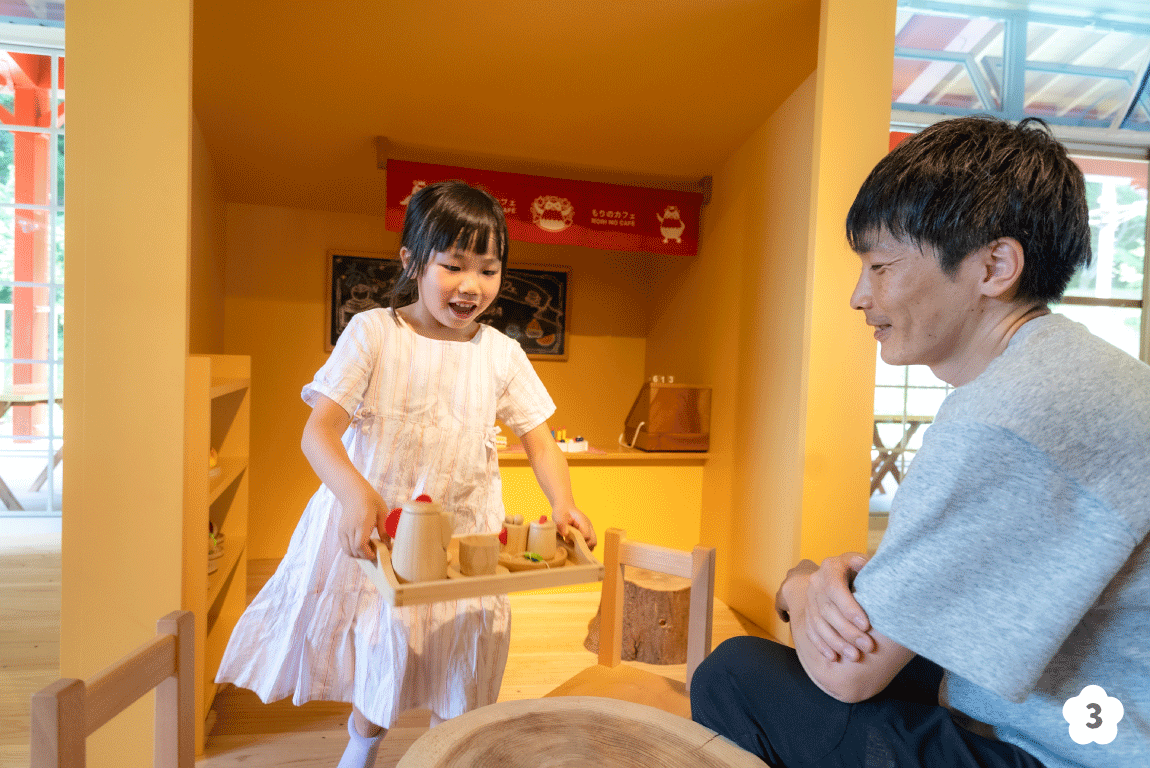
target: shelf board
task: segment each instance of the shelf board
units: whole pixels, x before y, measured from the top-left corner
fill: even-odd
[[[225,542],[224,553],[219,560],[219,568],[214,572],[207,575],[207,598],[205,604],[209,612],[219,597],[221,589],[235,569],[246,546],[246,538],[241,536],[234,537],[228,536]],[[211,634],[211,626],[206,631]]]
[[[209,496],[208,501],[209,505],[215,502],[226,488],[230,486],[244,471],[247,467],[247,457],[221,457],[218,462],[219,474],[213,477],[209,477]]]
[[[570,465],[603,463],[660,464],[676,463],[681,464],[704,464],[709,456],[708,452],[646,452],[635,449],[618,448],[613,450],[563,454]],[[499,464],[505,466],[530,466],[526,454],[522,449],[511,449],[498,451]]]
[[[234,392],[246,389],[250,386],[250,379],[246,378],[213,378],[209,390],[209,395],[210,399],[215,399]]]

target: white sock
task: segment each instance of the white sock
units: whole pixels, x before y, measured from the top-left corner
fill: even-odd
[[[348,719],[349,742],[336,768],[370,768],[374,766],[379,745],[388,731],[384,729],[374,737],[366,737],[359,734],[355,727],[353,713]]]

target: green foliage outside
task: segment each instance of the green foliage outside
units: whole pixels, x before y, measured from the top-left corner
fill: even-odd
[[[1106,215],[1117,216],[1120,221],[1116,229],[1113,266],[1110,278],[1113,298],[1140,299],[1142,294],[1147,202],[1145,196],[1138,193],[1133,187],[1126,185],[1117,188],[1117,208]],[[1066,291],[1068,295],[1093,296],[1098,282],[1097,265],[1100,212],[1096,210],[1102,187],[1101,182],[1087,181],[1087,196],[1092,208],[1092,247],[1095,258],[1091,266],[1075,275]]]

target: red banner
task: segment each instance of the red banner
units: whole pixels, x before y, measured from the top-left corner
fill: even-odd
[[[407,202],[413,192],[433,182],[458,179],[484,188],[497,198],[503,206],[511,238],[527,242],[584,246],[598,249],[684,255],[695,255],[697,251],[702,194],[591,182],[409,162],[391,159],[387,162],[386,227],[392,231],[401,231]]]

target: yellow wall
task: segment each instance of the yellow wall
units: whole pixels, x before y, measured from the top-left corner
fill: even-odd
[[[210,151],[206,144],[198,122],[193,116],[193,132],[191,182],[191,214],[189,280],[189,349],[194,354],[221,352],[224,347],[224,305],[225,205],[213,165]]]
[[[809,303],[805,380],[806,418],[800,556],[816,560],[848,550],[865,551],[869,489],[869,454],[872,437],[875,343],[859,312],[849,307],[849,296],[857,279],[859,262],[845,242],[845,217],[859,187],[874,166],[888,151],[890,84],[892,80],[896,3],[889,0],[823,0],[812,156],[815,165],[811,213]]]
[[[156,620],[181,605],[184,386],[187,339],[190,142],[190,2],[121,1],[114,3],[79,3],[68,9],[68,195],[66,325],[65,429],[69,446],[63,505],[60,669],[63,676],[86,678],[155,635]],[[148,765],[152,759],[152,712],[150,695],[88,739],[89,766]]]
[[[295,524],[318,483],[298,446],[309,409],[299,397],[301,389],[328,357],[323,345],[325,261],[327,249],[396,253],[399,234],[385,231],[382,217],[230,203],[226,220],[226,352],[252,356],[252,417],[250,557],[275,558],[283,556]],[[512,243],[512,262],[572,266],[570,290],[570,354],[567,362],[535,361],[535,367],[558,407],[550,426],[587,437],[593,446],[613,446],[623,428],[623,421],[643,381],[650,278],[661,270],[666,257],[607,252],[575,247],[556,248],[518,242]]]
[[[191,4],[119,0],[110,4],[77,3],[68,17],[70,97],[66,427],[70,448],[64,496],[61,673],[84,678],[153,635],[155,620],[181,602],[184,358],[189,348],[217,351],[222,335],[224,352],[252,355],[251,557],[278,557],[316,482],[297,447],[306,412],[298,391],[322,362],[324,252],[330,247],[393,252],[397,237],[383,230],[381,217],[221,203],[204,139],[194,129],[190,104]],[[794,20],[820,28],[819,70],[715,174],[714,200],[705,213],[703,244],[695,259],[671,259],[571,249],[558,252],[516,243],[512,260],[573,266],[571,360],[537,367],[560,407],[552,425],[587,434],[594,444],[612,444],[642,379],[653,373],[713,386],[712,454],[705,465],[573,468],[576,493],[603,530],[617,496],[647,499],[620,509],[621,524],[637,539],[681,534],[685,548],[697,535],[719,547],[720,596],[772,630],[770,597],[790,561],[864,546],[873,342],[845,304],[858,263],[842,241],[842,216],[864,174],[886,149],[894,0],[822,0],[821,17]],[[146,764],[150,758],[151,709],[143,702],[90,740],[91,765]],[[506,491],[514,504],[537,493],[525,467],[509,467]]]
[[[717,591],[722,599],[780,637],[789,636],[772,611],[774,594],[787,569],[802,557],[818,558],[865,546],[874,348],[862,321],[847,305],[859,263],[844,243],[843,226],[846,211],[865,174],[885,150],[892,58],[895,3],[824,0],[821,7],[819,68],[714,175],[714,198],[707,210],[699,258],[667,274],[655,291],[661,297],[648,340],[648,367],[680,366],[714,387],[711,456],[704,471],[702,539],[718,548]]]
[[[814,84],[813,74],[715,175],[713,201],[708,207],[699,258],[658,287],[665,310],[656,316],[650,341],[649,366],[690,366],[694,378],[712,385],[712,449],[705,471],[701,540],[718,548],[717,587],[720,598],[758,621],[769,610],[775,579],[761,572],[766,562],[786,562],[793,554],[802,465],[798,445],[802,431],[800,380],[805,302],[810,129]],[[695,306],[693,313],[679,310],[682,306]]]

